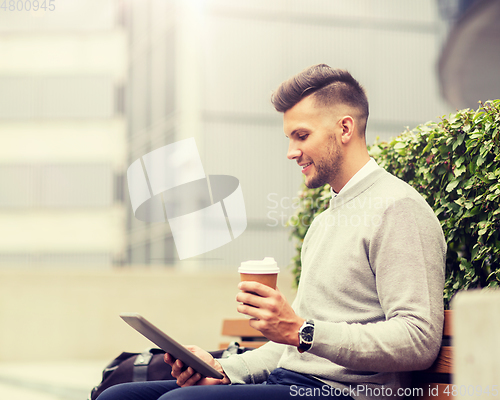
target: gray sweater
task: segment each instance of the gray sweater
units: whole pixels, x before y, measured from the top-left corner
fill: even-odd
[[[422,197],[406,183],[378,167],[367,176],[332,199],[329,208],[314,220],[305,238],[302,249],[302,274],[296,298],[292,305],[296,313],[303,318],[315,320],[314,342],[310,350],[302,354],[294,347],[271,342],[258,349],[220,361],[232,383],[257,383],[265,381],[272,370],[279,367],[314,376],[334,388],[352,388],[348,394],[355,398],[365,399],[397,398],[399,388],[409,388],[408,371],[424,369],[431,365],[439,352],[443,322],[443,294],[446,245],[440,225],[432,210]]]

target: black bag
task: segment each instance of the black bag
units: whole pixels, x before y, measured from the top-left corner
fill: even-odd
[[[123,352],[117,357],[103,370],[101,382],[93,388],[87,400],[94,400],[107,388],[120,383],[162,380],[174,380],[171,374],[171,367],[164,360],[165,351],[155,348],[150,348],[141,353],[135,353]],[[254,348],[240,347],[237,342],[232,342],[227,349],[209,352],[215,358],[226,358],[233,354],[239,354]]]

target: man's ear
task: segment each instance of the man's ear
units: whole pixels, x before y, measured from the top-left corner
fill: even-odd
[[[342,135],[341,137],[342,143],[347,144],[351,140],[354,135],[355,127],[355,123],[354,118],[348,115],[344,116],[344,118],[343,116],[339,122],[342,128]]]

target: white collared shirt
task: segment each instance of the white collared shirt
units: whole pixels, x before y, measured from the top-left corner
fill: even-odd
[[[341,192],[354,185],[363,179],[367,176],[372,172],[379,168],[380,168],[374,159],[370,157],[370,160],[353,176],[351,178],[338,193],[334,192],[332,188],[330,188],[331,193],[333,198],[340,194]]]

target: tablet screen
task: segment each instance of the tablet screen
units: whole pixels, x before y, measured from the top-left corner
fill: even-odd
[[[180,344],[152,324],[139,314],[135,313],[123,313],[119,316],[132,327],[159,347],[184,363],[184,365],[189,366],[202,375],[208,377],[222,379],[223,375],[216,370],[211,366]]]

